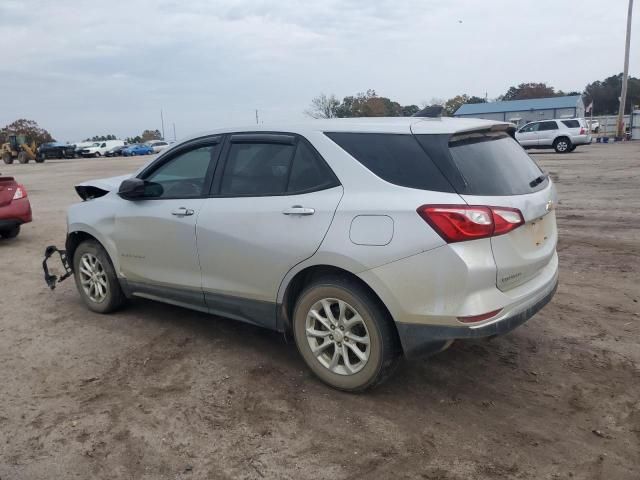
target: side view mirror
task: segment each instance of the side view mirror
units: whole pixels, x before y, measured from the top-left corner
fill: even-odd
[[[148,198],[155,198],[160,197],[163,193],[163,186],[157,183],[150,182],[137,178],[131,178],[125,180],[121,183],[117,194],[122,198],[128,200],[132,200]]]

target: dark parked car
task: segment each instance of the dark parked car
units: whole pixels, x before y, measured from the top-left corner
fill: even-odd
[[[59,159],[66,158],[74,158],[75,154],[75,146],[56,142],[52,142],[41,144],[38,150],[36,161],[41,162],[49,158],[55,158]]]
[[[105,154],[106,157],[118,157],[123,155],[122,151],[129,146],[127,145],[119,145],[121,146],[116,146],[108,150]]]

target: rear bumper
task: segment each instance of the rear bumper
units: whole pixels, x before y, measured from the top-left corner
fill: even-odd
[[[523,323],[552,298],[558,281],[558,259],[555,250],[547,264],[526,282],[504,291],[497,288],[496,270],[490,239],[481,239],[441,247],[360,273],[360,277],[373,289],[387,307],[396,324],[405,355],[409,356],[419,352],[434,353],[445,348],[447,343],[455,339],[489,336],[505,333]],[[459,317],[479,315],[499,309],[497,316],[481,322],[468,324],[458,321]]]
[[[423,353],[435,353],[445,348],[453,340],[503,335],[522,325],[531,318],[547,304],[551,301],[557,290],[558,282],[556,277],[551,287],[538,294],[518,309],[509,313],[493,322],[488,323],[475,327],[471,326],[457,327],[400,323],[396,324],[405,355],[412,356]]]
[[[28,198],[22,198],[17,200],[13,200],[9,205],[0,208],[0,227],[5,228],[11,228],[24,223],[28,223],[32,221],[32,213],[30,204]]]
[[[581,145],[590,144],[592,140],[592,136],[590,135],[577,135],[579,136],[575,136],[571,137],[571,140],[574,145]]]

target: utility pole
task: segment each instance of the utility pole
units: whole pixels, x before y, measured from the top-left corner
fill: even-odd
[[[162,107],[160,111],[161,121],[162,137],[163,141],[165,137],[164,126],[163,112]]]
[[[258,111],[256,108],[255,112],[256,124],[259,124],[259,118]]]
[[[624,137],[624,115],[626,103],[628,76],[631,30],[632,20],[633,0],[629,0],[627,22],[624,68],[622,82],[619,111],[618,115],[617,134],[618,139]]]
[[[173,132],[174,140],[175,142],[177,139],[176,134],[175,123],[172,123],[173,128]]]

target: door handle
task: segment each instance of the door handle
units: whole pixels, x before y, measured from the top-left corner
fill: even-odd
[[[315,213],[315,209],[311,208],[306,208],[299,205],[295,205],[291,207],[286,209],[282,212],[285,215],[298,215],[305,216],[312,215]]]
[[[172,215],[181,217],[184,216],[190,216],[194,214],[194,210],[185,208],[186,207],[181,207],[171,212]]]

